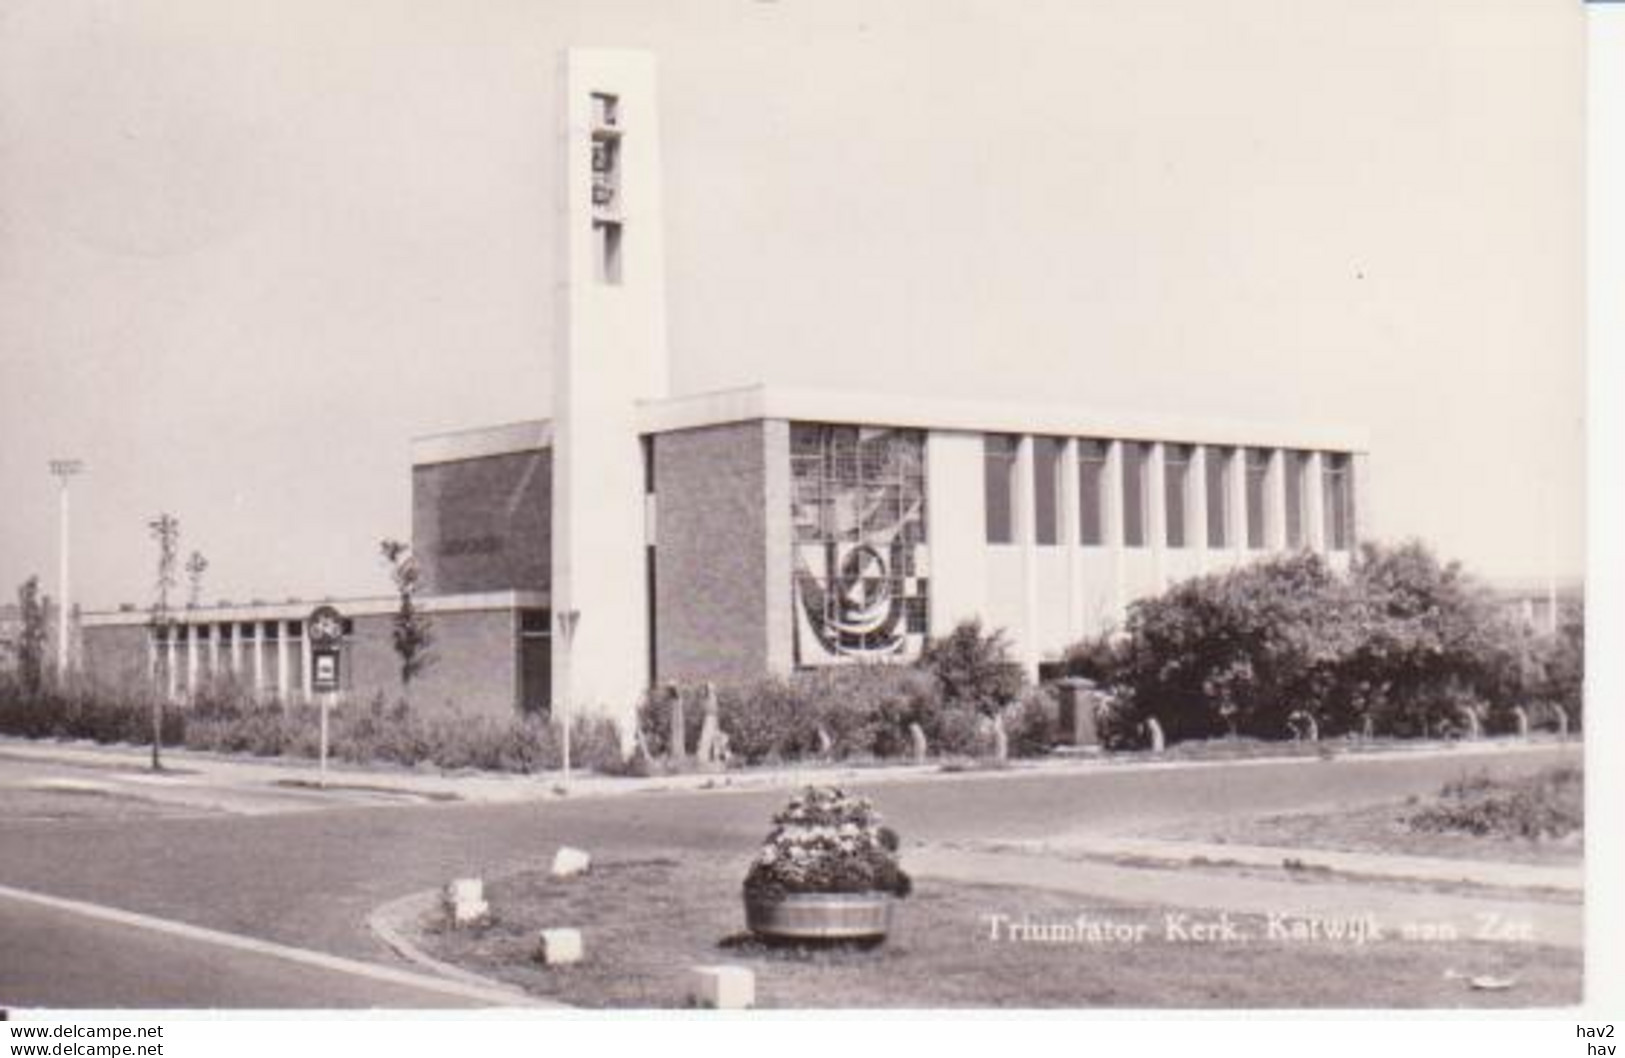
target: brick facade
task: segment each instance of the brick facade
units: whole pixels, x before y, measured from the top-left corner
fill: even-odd
[[[548,591],[550,584],[552,477],[551,450],[541,449],[416,466],[413,471],[413,540],[422,571],[424,594],[456,594],[514,590]]]
[[[781,592],[770,592],[767,497],[769,481],[767,450],[771,424],[755,421],[659,434],[653,444],[657,536],[655,590],[656,680],[743,679],[762,675],[784,648],[770,648],[770,631],[786,622],[769,622],[769,597],[787,594],[788,567],[772,574],[786,581]]]
[[[463,715],[506,719],[516,714],[519,689],[517,611],[508,610],[448,611],[431,615],[433,642],[429,651],[431,662],[410,686],[409,699],[421,711],[454,710]],[[346,644],[347,696],[363,704],[379,693],[391,702],[401,695],[399,659],[392,647],[390,615],[362,615],[353,620],[353,631]]]

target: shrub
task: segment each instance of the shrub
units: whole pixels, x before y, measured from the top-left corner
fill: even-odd
[[[1020,757],[1039,756],[1050,752],[1058,740],[1059,716],[1059,702],[1048,688],[1034,687],[1026,690],[1008,713],[1006,730],[1010,755]]]
[[[1063,653],[1061,667],[1065,675],[1087,679],[1101,686],[1109,686],[1117,683],[1122,674],[1126,658],[1126,639],[1106,633],[1079,641],[1067,647]]]
[[[1545,769],[1533,775],[1512,780],[1496,780],[1481,772],[1446,784],[1437,802],[1413,813],[1408,822],[1413,830],[1436,832],[1460,832],[1483,836],[1526,839],[1561,838],[1584,831],[1583,769],[1564,765]]]
[[[1350,680],[1360,680],[1366,692],[1365,705],[1380,729],[1402,734],[1426,734],[1451,718],[1465,697],[1504,704],[1520,694],[1520,631],[1496,606],[1488,591],[1468,577],[1457,563],[1441,563],[1425,546],[1414,542],[1389,549],[1367,544],[1351,572],[1351,585],[1366,609],[1367,620],[1347,665]]]
[[[719,724],[728,736],[730,751],[741,761],[753,764],[815,755],[819,746],[817,730],[820,721],[819,710],[808,701],[808,687],[805,681],[770,676],[760,679],[719,687]],[[693,716],[694,734],[691,748],[697,741],[704,714],[696,695],[686,711]]]
[[[48,677],[32,692],[12,674],[0,674],[0,732],[32,738],[81,739],[104,743],[148,744],[151,740],[151,696],[144,692],[132,694],[114,692],[79,676],[63,682]],[[185,718],[178,709],[165,709],[161,737],[164,745],[178,745],[184,740]]]
[[[1066,671],[1094,679],[1118,698],[1100,730],[1107,747],[1139,745],[1145,718],[1156,716],[1170,741],[1219,736],[1279,739],[1290,736],[1290,717],[1300,711],[1314,717],[1323,736],[1362,730],[1368,717],[1381,732],[1404,735],[1437,735],[1461,724],[1461,709],[1470,707],[1490,730],[1511,730],[1510,709],[1548,686],[1546,673],[1577,671],[1572,638],[1563,645],[1541,644],[1506,618],[1486,591],[1453,563],[1442,563],[1418,543],[1389,548],[1366,545],[1347,577],[1336,574],[1317,555],[1303,554],[1271,559],[1227,572],[1183,581],[1161,595],[1132,604],[1122,637],[1086,640],[1066,652]],[[1576,694],[1577,678],[1561,678],[1564,695]],[[1561,654],[1564,662],[1555,666],[1545,659]]]
[[[947,636],[929,641],[918,664],[935,678],[943,709],[968,708],[990,717],[1016,700],[1025,685],[1025,676],[1018,662],[1011,657],[1009,641],[1002,630],[984,631],[979,618],[960,622]]]
[[[449,770],[472,769],[529,773],[562,766],[559,726],[529,715],[506,718],[461,715],[455,708],[424,715],[403,700],[389,701],[380,693],[368,701],[350,703],[329,713],[329,751],[332,758],[357,763],[385,762],[411,767],[426,764]],[[203,687],[189,705],[169,705],[164,710],[163,744],[224,753],[315,758],[319,752],[320,712],[318,706],[259,700],[240,686],[222,682]],[[79,680],[60,687],[48,682],[37,694],[26,693],[16,679],[0,674],[0,732],[34,738],[90,739],[98,742],[144,744],[150,741],[151,699],[145,692],[114,691]],[[577,767],[611,773],[627,771],[620,732],[614,721],[594,715],[572,724],[572,760]]]
[[[829,736],[834,758],[899,756],[909,752],[908,724],[919,723],[928,730],[937,709],[936,685],[929,675],[906,665],[875,664],[831,667],[797,672],[787,678],[771,677],[716,685],[719,724],[736,759],[749,764],[812,758],[821,753],[820,730]],[[659,756],[669,753],[670,694],[663,689],[648,695],[639,710],[639,723],[650,752]],[[703,720],[701,684],[681,688],[690,751],[697,741]]]
[[[993,752],[993,735],[986,716],[974,710],[963,707],[943,707],[929,717],[929,723],[923,726],[930,744],[939,754],[946,756],[987,757]]]
[[[1156,716],[1170,741],[1237,733],[1277,739],[1286,733],[1289,714],[1300,708],[1321,716],[1337,712],[1338,671],[1359,618],[1355,601],[1318,556],[1303,553],[1179,583],[1160,596],[1135,602],[1130,610],[1124,644],[1112,652],[1116,690],[1122,695],[1117,730],[1136,729],[1148,716]]]

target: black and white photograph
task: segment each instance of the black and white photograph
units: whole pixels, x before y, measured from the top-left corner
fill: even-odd
[[[367,0],[0,0],[0,1012],[19,1026],[181,1023],[188,1015],[378,1017],[402,1030],[430,1011],[524,1016],[899,1011],[1418,1013],[1545,1018],[1581,1054],[1599,898],[1586,869],[1619,812],[1586,820],[1588,769],[1602,767],[1587,690],[1588,538],[1587,5],[1569,0],[1084,0]],[[121,1054],[174,1054],[137,1027]]]

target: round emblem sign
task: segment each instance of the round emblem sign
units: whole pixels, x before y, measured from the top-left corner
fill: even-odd
[[[335,646],[341,641],[344,629],[342,615],[331,605],[321,605],[312,612],[307,622],[308,636],[312,646]]]

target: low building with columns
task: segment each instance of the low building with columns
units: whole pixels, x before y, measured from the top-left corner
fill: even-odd
[[[1346,564],[1367,511],[1367,440],[1359,430],[1282,422],[1191,421],[1090,406],[1084,394],[1055,393],[1044,406],[757,386],[707,393],[673,392],[667,345],[659,130],[653,57],[639,52],[570,49],[560,57],[558,282],[551,350],[551,414],[531,421],[422,438],[412,445],[413,544],[424,575],[421,606],[435,627],[434,661],[414,685],[414,701],[497,715],[570,707],[627,718],[648,686],[669,680],[736,679],[813,667],[914,659],[927,640],[969,617],[1006,631],[1030,673],[1076,640],[1117,626],[1129,603],[1176,580],[1269,554],[1308,548]],[[85,616],[85,664],[103,674],[156,680],[178,700],[221,678],[280,701],[307,699],[313,691],[308,602],[182,610],[174,627],[156,635],[141,612]],[[341,685],[349,697],[393,694],[400,684],[390,636],[394,599],[334,600],[346,622]]]

